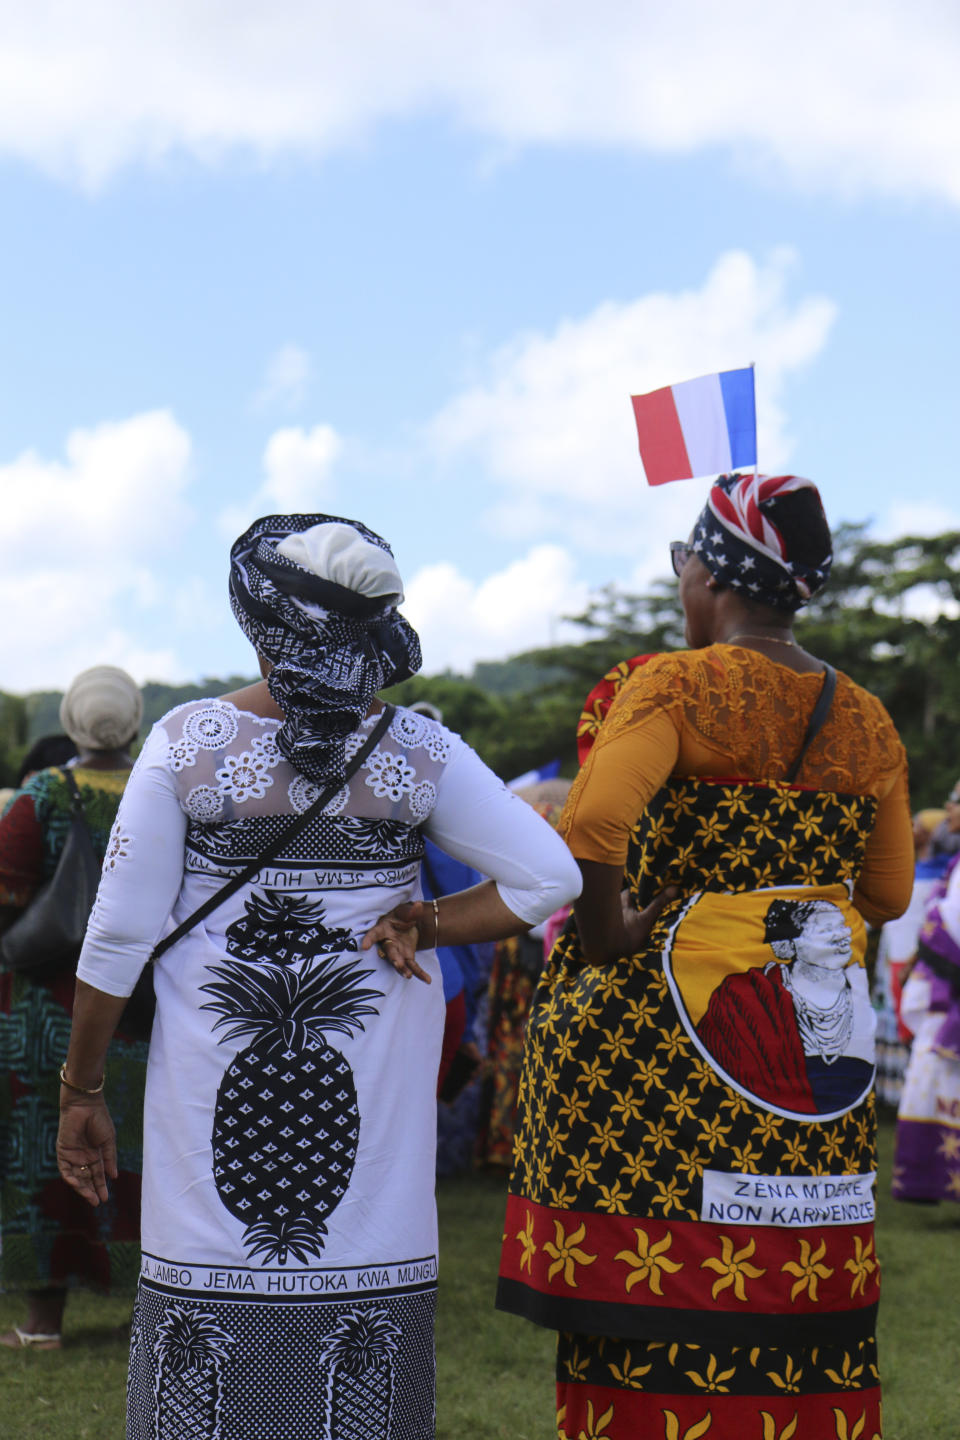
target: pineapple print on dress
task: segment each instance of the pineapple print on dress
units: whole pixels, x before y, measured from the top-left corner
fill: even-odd
[[[328,1369],[327,1393],[330,1424],[328,1440],[390,1440],[393,1399],[393,1371],[401,1330],[384,1309],[353,1310],[341,1317],[333,1333],[323,1346]]]
[[[315,955],[357,950],[357,942],[349,930],[340,928],[328,929],[325,923],[325,908],[323,902],[267,890],[260,894],[254,892],[246,902],[244,915],[226,929],[227,953],[249,961],[267,960],[277,964],[293,964]]]
[[[380,1013],[371,1002],[385,993],[361,986],[375,972],[337,965],[335,956],[311,958],[298,970],[271,964],[252,966],[232,961],[209,969],[218,979],[200,988],[214,998],[201,1007],[219,1015],[213,1029],[222,1029],[221,1042],[250,1037],[251,1043],[236,1055],[225,1072],[218,1089],[212,1138],[215,1182],[222,1204],[246,1226],[243,1239],[250,1258],[282,1265],[291,1257],[304,1264],[321,1255],[327,1230],[324,1220],[343,1199],[355,1166],[360,1128],[356,1089],[349,1062],[325,1038],[331,1032],[349,1036],[364,1028],[362,1017]]]
[[[218,1325],[210,1314],[171,1304],[167,1309],[156,1333],[157,1376],[156,1387],[156,1440],[221,1440],[222,1363],[228,1358],[232,1337]]]

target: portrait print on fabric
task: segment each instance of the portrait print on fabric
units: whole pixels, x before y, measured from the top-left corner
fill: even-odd
[[[664,954],[665,969],[684,1024],[703,1056],[735,1089],[776,1112],[794,1118],[827,1119],[844,1114],[868,1095],[874,1076],[874,1019],[863,962],[864,928],[843,886],[824,890],[738,896],[735,911],[724,894],[694,895],[672,931]]]

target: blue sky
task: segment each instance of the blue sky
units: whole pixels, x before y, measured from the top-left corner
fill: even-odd
[[[954,93],[960,22],[944,4],[763,7],[745,0],[723,10],[737,25],[717,28],[718,8],[688,0],[663,13],[601,0],[586,19],[573,4],[486,5],[457,28],[424,1],[393,10],[366,0],[346,17],[324,4],[146,4],[138,27],[113,0],[98,0],[79,30],[46,0],[0,28],[0,326],[0,511],[6,632],[0,689],[62,686],[83,665],[110,659],[143,678],[186,679],[251,667],[225,602],[228,541],[254,514],[307,507],[365,519],[393,542],[430,671],[543,643],[596,584],[641,585],[666,572],[665,541],[688,530],[706,487],[701,481],[649,492],[635,448],[629,392],[757,361],[761,468],[816,478],[832,519],[870,519],[883,536],[960,524],[952,454],[960,306],[957,266],[960,113]]]

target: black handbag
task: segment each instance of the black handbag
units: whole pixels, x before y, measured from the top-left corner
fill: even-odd
[[[70,827],[54,873],[37,891],[26,909],[7,930],[0,941],[0,957],[6,970],[39,978],[75,970],[100,878],[101,864],[94,850],[79,791],[72,773],[66,768],[62,772],[70,794],[72,813]]]

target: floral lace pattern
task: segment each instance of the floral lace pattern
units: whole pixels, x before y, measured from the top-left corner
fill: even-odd
[[[659,712],[671,714],[680,733],[680,754],[674,774],[684,775],[684,743],[699,744],[717,756],[714,775],[745,775],[759,781],[780,782],[799,751],[822,681],[822,672],[797,673],[747,648],[720,644],[701,650],[658,655],[632,673],[617,695],[568,796],[560,832],[566,835],[595,758],[604,746]],[[807,754],[797,782],[840,793],[882,795],[905,762],[902,744],[881,702],[840,673],[829,717]]]
[[[323,808],[323,814],[329,816],[334,816],[340,814],[346,806],[350,794],[349,786],[344,786],[339,790]]]
[[[119,818],[113,825],[103,863],[103,870],[115,871],[120,862],[129,858],[133,847],[133,839],[120,828]]]
[[[198,752],[198,746],[184,735],[168,746],[166,759],[168,767],[175,773],[179,773],[184,769],[195,764]]]
[[[403,756],[377,750],[364,762],[364,766],[369,772],[366,778],[366,783],[378,798],[386,796],[393,802],[397,802],[414,790],[415,769]]]
[[[216,771],[217,787],[220,793],[240,803],[248,799],[260,799],[265,795],[267,788],[273,784],[273,778],[269,773],[270,761],[262,751],[256,751],[252,748],[238,756],[228,754],[225,758],[223,767]]]
[[[417,822],[421,822],[427,818],[435,806],[437,797],[436,787],[429,780],[424,780],[415,787],[409,798],[409,803],[411,812]]]
[[[278,721],[233,708],[228,702],[213,701],[191,704],[164,723],[169,726],[165,755],[166,766],[179,780],[180,805],[194,823],[211,826],[235,817],[280,813],[304,814],[317,800],[322,790],[307,776],[294,772],[276,744]],[[323,809],[326,816],[350,815],[358,807],[360,815],[417,825],[427,820],[437,802],[438,767],[450,759],[451,735],[427,717],[398,707],[386,732],[387,750],[382,743],[368,756],[356,777],[332,796]],[[344,741],[347,761],[355,761],[379,716],[373,713]]]
[[[298,775],[290,783],[288,787],[288,797],[293,810],[297,813],[304,813],[319,797],[320,791],[316,784],[303,775]]]
[[[389,727],[389,734],[395,742],[407,748],[413,748],[423,744],[426,733],[429,728],[423,716],[413,711],[398,709]]]
[[[441,729],[430,727],[421,742],[420,742],[431,760],[437,763],[446,763],[450,756],[451,746],[449,735]]]
[[[266,766],[271,769],[282,763],[283,757],[278,747],[275,729],[252,737],[250,748],[252,752],[263,761]]]
[[[191,713],[184,722],[183,735],[188,742],[201,749],[215,751],[225,748],[237,735],[239,727],[238,714],[231,707],[215,704],[211,704]]]
[[[354,732],[345,739],[345,757],[347,764],[351,761],[366,742],[368,737],[358,730]]]
[[[209,785],[198,785],[188,792],[184,802],[184,807],[189,816],[199,823],[210,823],[221,818],[223,811],[223,797],[219,789]]]

